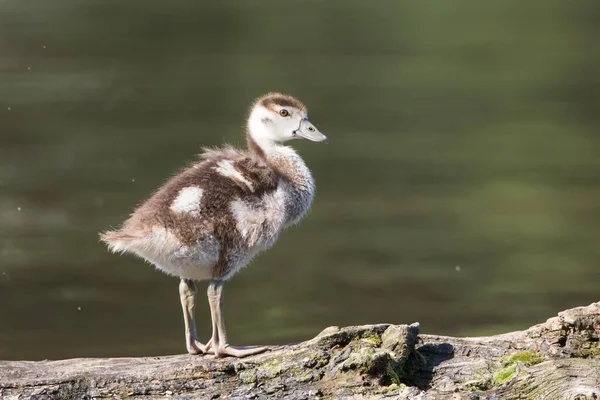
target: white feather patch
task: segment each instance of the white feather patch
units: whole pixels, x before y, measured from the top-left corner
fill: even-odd
[[[280,189],[264,195],[259,204],[249,204],[238,198],[230,203],[230,209],[236,221],[237,228],[241,235],[246,241],[248,247],[250,248],[255,246],[267,248],[271,246],[276,240],[279,233],[284,226],[286,217],[285,202],[285,193]]]
[[[218,162],[217,167],[214,167],[216,171],[223,176],[235,179],[245,184],[251,192],[254,192],[254,188],[252,183],[248,180],[236,169],[231,160],[222,160]]]
[[[200,214],[200,202],[203,194],[203,190],[198,187],[192,186],[190,187],[186,187],[180,190],[177,196],[169,208],[174,212],[179,213],[188,213],[196,216]]]

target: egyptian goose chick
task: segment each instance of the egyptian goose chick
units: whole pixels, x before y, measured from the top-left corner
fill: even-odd
[[[308,120],[306,107],[293,97],[277,93],[269,93],[255,101],[248,118],[246,135],[248,147],[245,151],[228,146],[217,149],[205,150],[200,159],[170,179],[132,213],[119,230],[103,232],[101,238],[113,252],[131,253],[148,261],[165,273],[180,278],[179,292],[184,316],[186,347],[190,354],[211,353],[219,357],[229,356],[242,357],[266,351],[267,347],[235,347],[229,345],[224,324],[222,309],[223,284],[260,252],[273,246],[282,230],[300,220],[310,207],[314,197],[315,185],[312,175],[300,156],[290,147],[282,145],[288,140],[302,138],[317,142],[326,142],[327,138]],[[197,292],[195,281],[210,280],[207,292],[212,321],[212,337],[205,345],[198,341],[194,317],[195,299]]]

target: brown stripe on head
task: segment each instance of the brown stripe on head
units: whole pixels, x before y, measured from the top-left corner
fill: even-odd
[[[289,95],[274,92],[270,92],[256,100],[253,105],[253,108],[259,105],[264,107],[273,111],[277,111],[275,106],[286,107],[293,107],[306,112],[306,106],[301,102],[295,98]]]

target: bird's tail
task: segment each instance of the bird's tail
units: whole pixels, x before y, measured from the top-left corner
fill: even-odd
[[[124,232],[122,231],[106,231],[100,234],[100,240],[107,244],[109,250],[115,253],[120,252],[127,252],[134,242],[140,238]]]

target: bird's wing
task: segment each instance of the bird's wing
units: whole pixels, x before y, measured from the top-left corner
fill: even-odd
[[[124,224],[121,231],[136,236],[148,235],[155,226],[163,227],[174,234],[184,243],[193,243],[203,234],[212,233],[218,236],[228,235],[234,228],[235,223],[231,209],[232,202],[239,200],[250,203],[260,202],[264,195],[276,191],[280,177],[272,168],[259,158],[247,152],[231,148],[206,151],[201,157],[200,161],[192,164],[172,177],[134,211],[130,217]]]

